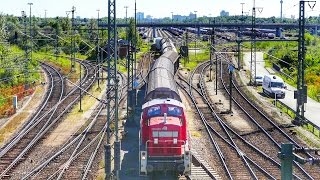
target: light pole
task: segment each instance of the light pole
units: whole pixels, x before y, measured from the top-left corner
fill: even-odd
[[[126,9],[125,20],[126,25],[127,23],[127,10],[129,6],[124,6],[124,8]]]
[[[241,2],[243,3],[240,3],[242,7],[241,16],[241,21],[243,24],[244,18],[244,14],[243,7],[245,3]]]
[[[27,85],[28,71],[28,53],[27,38],[27,28],[26,19],[27,15],[26,17],[26,13],[25,11],[21,11],[22,16],[23,20],[24,28],[24,36],[23,41],[25,53],[25,59],[24,63],[25,67],[24,72],[25,70],[24,78],[24,82],[25,86]]]
[[[47,22],[47,10],[45,10],[45,22]]]
[[[32,3],[28,3],[28,4],[30,7],[30,15],[29,19],[30,23],[29,21],[30,25],[30,30],[29,28],[30,32],[30,59],[32,62],[32,43],[33,45],[32,40],[32,23],[31,10],[31,6],[34,4]]]
[[[98,8],[97,13],[98,11],[97,26],[98,26],[97,31],[97,59],[98,69],[97,73],[98,79],[98,90],[101,90],[100,85],[100,47],[99,42],[100,44],[99,39],[99,20],[100,22],[99,17],[99,11],[100,11]]]

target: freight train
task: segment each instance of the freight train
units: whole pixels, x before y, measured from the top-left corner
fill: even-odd
[[[172,171],[177,172],[183,175],[189,175],[191,172],[191,151],[189,141],[189,135],[187,129],[187,121],[185,113],[185,108],[182,103],[174,77],[175,74],[178,69],[179,60],[179,56],[172,42],[168,39],[156,39],[156,48],[161,52],[161,56],[155,60],[149,73],[146,93],[142,110],[140,123],[139,144],[139,163],[140,175],[148,175],[157,172],[165,172]]]

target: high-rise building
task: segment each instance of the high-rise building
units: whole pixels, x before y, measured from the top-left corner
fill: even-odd
[[[174,21],[182,21],[188,19],[188,16],[177,15],[173,15],[173,17],[172,17]]]
[[[189,18],[190,19],[196,19],[197,17],[197,15],[191,12],[190,11]]]
[[[144,19],[144,12],[137,12],[137,20],[139,21],[143,21]]]

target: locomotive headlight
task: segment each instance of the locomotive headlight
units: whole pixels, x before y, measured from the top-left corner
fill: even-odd
[[[154,140],[154,144],[158,144],[158,138],[155,138]]]
[[[177,138],[174,138],[173,140],[173,144],[177,144]]]
[[[146,154],[147,153],[143,152],[141,154],[141,159],[144,160],[146,159]]]
[[[189,152],[187,150],[185,153],[185,160],[189,160]]]

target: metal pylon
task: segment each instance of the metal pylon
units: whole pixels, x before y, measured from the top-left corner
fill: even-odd
[[[294,123],[299,124],[303,123],[304,117],[304,105],[307,101],[307,87],[305,83],[305,54],[305,35],[304,37],[305,31],[305,2],[314,2],[315,4],[315,1],[300,1],[299,10],[299,32],[298,53],[298,64],[297,85],[297,90],[295,93],[295,97],[297,100],[296,116],[294,122]]]
[[[119,179],[120,161],[120,143],[118,133],[118,90],[117,67],[117,43],[116,20],[116,0],[108,0],[108,32],[107,55],[108,70],[107,85],[107,143],[105,146],[105,163],[106,179]],[[114,133],[115,139],[114,143],[111,142],[111,128],[114,127],[112,131]],[[114,150],[113,158],[111,151],[112,147]],[[115,165],[112,170],[112,164]]]
[[[132,109],[134,106],[132,99],[132,96],[129,94],[132,92],[133,86],[133,68],[134,54],[132,46],[132,38],[130,37],[128,37],[127,56],[127,94],[128,92],[127,101],[127,121],[131,123],[132,121],[133,123],[133,109]],[[131,112],[130,110],[131,108]]]

